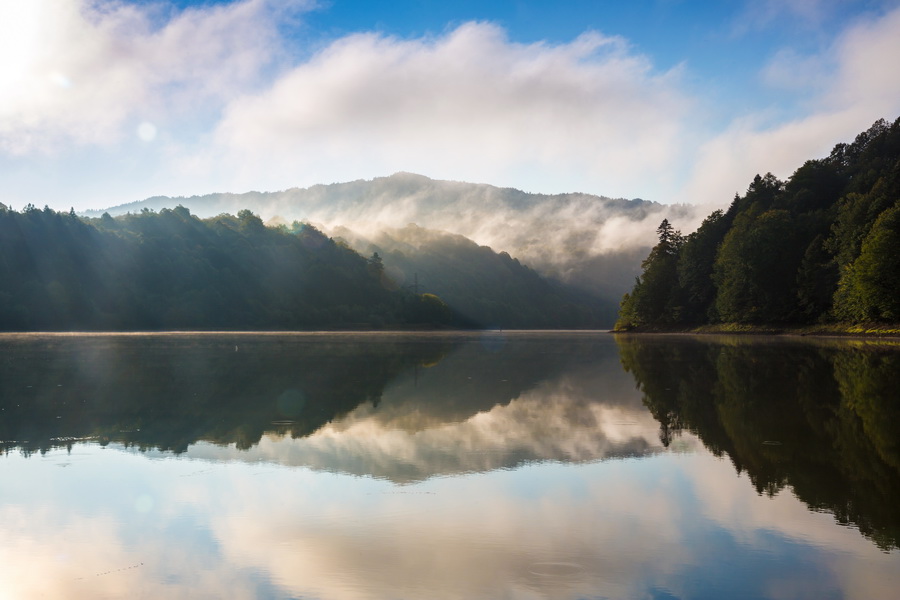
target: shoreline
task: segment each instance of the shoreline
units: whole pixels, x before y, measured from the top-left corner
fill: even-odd
[[[619,330],[613,329],[610,333],[619,334],[676,334],[699,335],[753,335],[810,337],[867,338],[900,339],[900,324],[852,324],[844,323],[805,325],[753,325],[733,323],[703,325],[692,327],[638,327]]]

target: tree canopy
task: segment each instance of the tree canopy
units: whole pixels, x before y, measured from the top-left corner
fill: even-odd
[[[659,242],[641,266],[643,270],[632,291],[623,298],[616,328],[688,326],[719,322],[750,324],[801,324],[832,321],[853,322],[900,322],[900,118],[892,123],[880,120],[849,144],[838,144],[827,158],[806,161],[785,183],[770,173],[754,178],[743,196],[737,194],[727,211],[716,211],[692,234],[672,240],[667,221],[661,225]]]
[[[407,291],[386,289],[376,265],[307,224],[296,222],[289,227],[270,228],[249,210],[202,220],[183,207],[85,220],[73,214],[27,206],[23,212],[0,210],[0,330],[123,330],[296,329],[469,324],[452,310],[421,310],[422,299]]]

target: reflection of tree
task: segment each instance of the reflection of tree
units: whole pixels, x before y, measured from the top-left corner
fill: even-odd
[[[618,336],[622,360],[644,394],[644,402],[660,423],[662,440],[667,443],[683,429],[699,435],[707,447],[718,455],[726,452],[739,472],[746,471],[759,493],[774,494],[787,486],[812,509],[831,511],[840,522],[853,524],[884,549],[900,547],[900,408],[895,391],[900,388],[900,351],[873,345],[853,347],[848,343],[823,344],[755,341],[748,339],[703,339]]]
[[[366,403],[382,412],[381,399],[386,387],[411,386],[408,412],[437,423],[459,421],[499,404],[506,404],[574,360],[579,353],[566,341],[509,340],[500,335],[475,338],[448,336],[406,338],[389,334],[272,336],[211,335],[161,336],[13,337],[0,340],[0,448],[19,448],[26,453],[67,445],[71,439],[89,438],[180,453],[199,440],[246,449],[256,445],[267,432],[302,438]],[[428,389],[418,389],[418,368],[428,366]],[[408,416],[394,415],[400,428]]]
[[[350,340],[340,343],[314,337],[191,336],[183,337],[154,336],[143,338],[124,337],[21,339],[6,342],[0,367],[0,440],[8,447],[18,447],[27,453],[65,444],[68,438],[94,437],[149,448],[182,451],[199,439],[246,448],[258,443],[264,433],[272,431],[297,437],[307,435],[331,420],[365,402],[377,402],[386,384],[414,365],[439,361],[453,345],[439,341],[426,344],[377,343]]]
[[[859,419],[859,423],[867,438],[874,444],[881,459],[895,470],[900,470],[900,436],[897,431],[900,420],[900,403],[896,400],[900,388],[900,356],[895,352],[869,352],[843,354],[835,360],[835,376],[843,396],[847,399],[845,409],[853,412]]]

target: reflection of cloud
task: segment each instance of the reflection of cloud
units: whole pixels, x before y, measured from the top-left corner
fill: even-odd
[[[379,480],[254,464],[208,463],[169,456],[153,461],[126,451],[87,445],[74,454],[53,450],[43,457],[2,456],[4,474],[20,485],[3,491],[0,518],[0,597],[74,599],[105,597],[202,598],[308,597],[313,598],[545,598],[565,600],[585,597],[640,598],[665,590],[677,597],[728,597],[738,588],[748,597],[843,597],[852,600],[891,599],[900,583],[896,553],[882,553],[853,529],[837,526],[829,516],[809,511],[787,492],[772,498],[756,494],[746,476],[735,476],[732,465],[699,449],[695,454],[657,454],[647,458],[576,465],[544,464],[398,486]],[[149,515],[135,510],[135,500],[146,494],[156,500]]]
[[[612,477],[587,478],[582,489],[574,490],[550,475],[547,482],[537,469],[534,491],[524,494],[515,488],[527,484],[529,473],[487,480],[481,477],[437,481],[432,485],[403,492],[347,497],[341,506],[316,506],[292,496],[282,510],[257,520],[239,512],[214,524],[217,537],[223,541],[223,552],[235,563],[270,572],[286,588],[315,597],[366,598],[575,598],[587,595],[626,597],[654,557],[654,569],[675,563],[659,550],[676,548],[679,530],[672,507],[660,496],[646,493],[642,485]],[[257,492],[251,490],[241,500],[252,506]],[[334,523],[350,523],[352,530],[335,531]],[[270,546],[284,549],[277,553],[259,552]],[[301,520],[289,516],[295,509],[305,516]],[[611,495],[607,486],[615,485],[618,493]]]
[[[307,479],[290,488],[278,476],[259,487],[240,488],[234,501],[235,512],[214,517],[212,527],[230,564],[269,573],[280,585],[294,593],[323,598],[515,598],[646,597],[650,588],[670,589],[677,597],[691,597],[701,592],[712,597],[726,597],[738,586],[749,597],[826,597],[836,593],[848,598],[891,598],[898,575],[889,571],[897,558],[881,554],[858,534],[806,510],[795,498],[785,494],[783,510],[771,511],[773,500],[755,494],[746,478],[735,477],[730,463],[702,454],[683,456],[661,455],[649,460],[600,463],[573,468],[547,465],[461,478],[441,478],[422,485],[399,488],[376,484],[364,490],[335,481],[335,487],[319,487]],[[752,523],[742,519],[706,520],[716,503],[730,498],[759,517]],[[723,485],[723,491],[694,486],[700,474]],[[779,521],[782,512],[796,514],[796,521],[785,532]],[[869,582],[861,589],[851,587],[861,579]],[[274,508],[268,499],[280,494]]]
[[[99,598],[230,598],[251,600],[260,597],[260,585],[242,573],[224,568],[207,553],[206,540],[185,535],[175,543],[165,537],[166,529],[188,521],[191,512],[201,509],[172,499],[180,493],[171,483],[179,478],[178,468],[167,471],[167,483],[154,485],[155,507],[144,512],[134,505],[147,497],[133,490],[149,487],[144,477],[153,477],[141,466],[153,468],[145,459],[118,452],[107,452],[96,449],[74,455],[54,450],[45,458],[4,466],[16,473],[17,482],[28,482],[27,489],[13,490],[6,479],[0,514],[0,599],[93,600]],[[66,476],[58,476],[59,466],[65,466]],[[107,477],[109,471],[117,473],[113,481]]]
[[[438,475],[491,471],[535,461],[581,462],[651,454],[662,450],[656,421],[637,400],[637,393],[629,388],[625,395],[597,397],[599,387],[591,370],[572,370],[559,378],[544,381],[508,403],[485,406],[473,414],[461,412],[458,419],[445,407],[458,405],[455,395],[473,393],[468,389],[433,396],[431,389],[449,383],[442,375],[464,373],[454,359],[419,375],[414,389],[411,381],[402,381],[387,390],[378,409],[366,404],[303,439],[292,439],[271,435],[265,436],[258,445],[246,451],[201,444],[187,450],[188,457],[224,458],[253,462],[261,460],[274,463],[380,477],[399,482],[416,481]],[[617,390],[609,364],[591,365],[610,377],[606,391]],[[694,447],[698,442],[690,436],[686,447]]]

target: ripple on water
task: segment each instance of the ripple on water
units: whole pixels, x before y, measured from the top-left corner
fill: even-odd
[[[584,569],[580,564],[569,562],[539,562],[531,565],[530,573],[539,577],[558,578],[578,578],[584,573]]]

